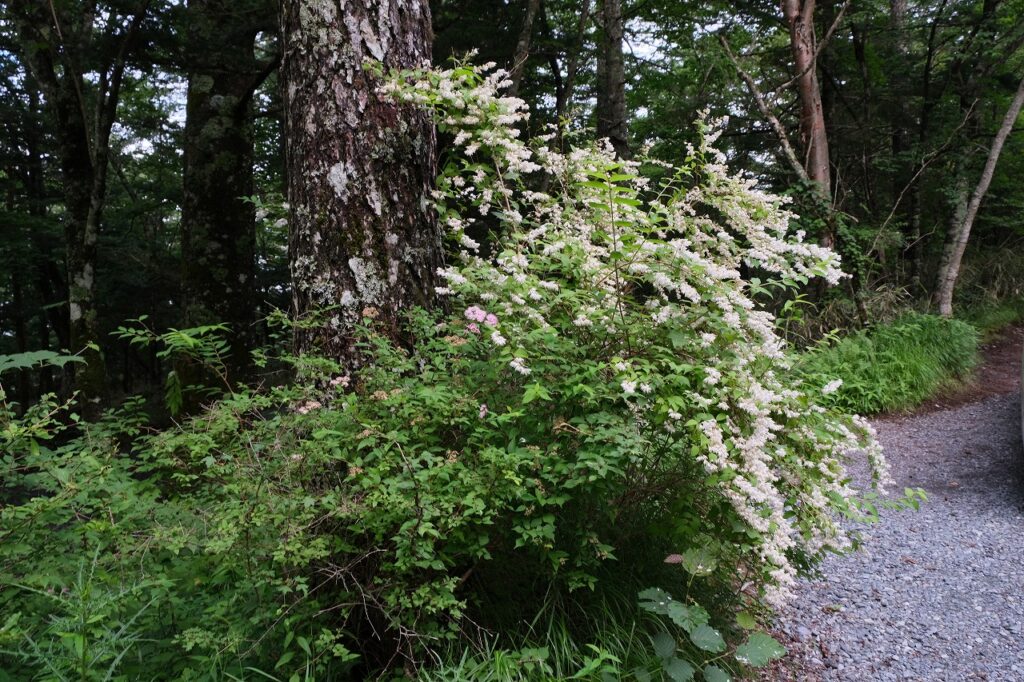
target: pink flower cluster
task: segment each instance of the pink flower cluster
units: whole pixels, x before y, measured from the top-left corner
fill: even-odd
[[[482,309],[477,306],[468,307],[463,315],[472,322],[478,322],[483,323],[489,327],[494,327],[498,325],[499,321],[497,316]],[[470,324],[470,328],[474,333],[478,333],[479,329],[475,324]]]

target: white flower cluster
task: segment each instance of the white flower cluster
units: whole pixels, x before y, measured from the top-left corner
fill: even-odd
[[[461,252],[455,264],[439,272],[446,292],[468,303],[483,302],[501,318],[501,335],[493,339],[511,370],[525,377],[533,371],[527,363],[539,331],[553,332],[583,344],[600,342],[609,381],[636,416],[637,429],[658,429],[687,453],[694,442],[700,446],[697,460],[757,541],[750,561],[762,577],[762,600],[778,606],[789,594],[797,573],[789,558],[795,549],[816,555],[826,548],[843,549],[850,544],[836,520],[836,501],[853,498],[841,461],[853,450],[866,451],[879,487],[887,482],[887,466],[868,423],[833,416],[783,378],[788,362],[771,313],[758,308],[741,273],[755,267],[771,276],[799,280],[819,275],[833,284],[843,276],[837,255],[790,232],[785,199],[756,188],[754,181],[729,172],[723,155],[712,147],[718,133],[706,131],[685,168],[667,167],[669,179],[654,187],[640,172],[641,162],[618,161],[608,144],[576,147],[565,153],[551,149],[546,136],[532,143],[521,140],[518,126],[528,118],[524,102],[501,95],[507,75],[498,70],[460,65],[391,79],[382,87],[394,97],[433,109],[440,128],[451,134],[458,154],[439,180],[435,196],[438,213]],[[484,258],[465,231],[486,216],[500,220],[503,233],[493,258]],[[670,339],[679,359],[629,362],[644,352],[635,336]],[[527,177],[544,175],[544,193]],[[711,412],[717,416],[687,421],[689,416]]]

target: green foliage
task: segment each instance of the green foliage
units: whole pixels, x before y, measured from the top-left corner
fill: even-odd
[[[62,367],[70,362],[81,362],[85,361],[78,355],[72,355],[62,354],[47,350],[40,350],[0,356],[0,374],[13,370],[38,368],[47,366]]]
[[[152,330],[144,323],[148,317],[144,315],[128,322],[134,326],[119,326],[113,335],[135,347],[159,346],[156,357],[170,362],[174,368],[169,371],[165,379],[164,402],[172,415],[180,414],[188,397],[207,398],[216,396],[232,388],[228,376],[227,358],[231,350],[226,337],[230,330],[223,324],[206,325],[184,329],[170,329],[162,334]],[[197,370],[211,377],[216,385],[212,386],[197,374]]]
[[[839,411],[819,408],[817,394],[801,391],[783,370],[788,359],[771,315],[750,298],[750,290],[793,289],[812,276],[840,277],[832,252],[791,235],[784,201],[729,173],[708,128],[700,124],[701,142],[681,168],[663,166],[664,180],[656,185],[600,146],[581,147],[566,155],[518,140],[519,102],[497,96],[502,76],[461,66],[447,72],[405,73],[386,90],[431,108],[460,149],[438,182],[438,213],[463,250],[442,272],[449,304],[439,311],[409,310],[398,329],[379,323],[379,311],[368,305],[353,332],[361,350],[358,370],[318,357],[286,358],[302,382],[243,391],[223,381],[224,395],[208,409],[161,433],[144,432],[137,400],[93,424],[82,424],[51,396],[18,416],[0,401],[5,474],[0,492],[0,583],[0,612],[10,640],[0,664],[25,678],[44,673],[45,652],[70,651],[81,675],[139,677],[158,669],[167,679],[353,679],[426,666],[431,651],[445,650],[502,618],[509,605],[553,593],[584,601],[615,584],[612,567],[622,557],[633,582],[662,584],[667,592],[644,591],[642,605],[659,627],[633,627],[637,610],[582,635],[555,612],[547,637],[506,637],[482,654],[449,658],[457,669],[594,680],[622,675],[722,678],[738,666],[779,655],[766,640],[748,634],[791,590],[798,570],[850,545],[838,517],[857,516],[864,500],[850,495],[839,456],[856,447],[864,448],[882,485],[885,464],[866,424]],[[117,335],[135,345],[158,344],[162,358],[185,357],[222,374],[225,346],[212,326],[162,333],[122,326]],[[486,258],[464,228],[487,215],[497,229]],[[534,192],[527,178],[543,170],[553,178],[549,193]],[[753,262],[765,280],[745,280],[741,270]],[[680,605],[661,598],[669,592],[687,595]]]
[[[1007,327],[1019,324],[1024,320],[1024,297],[1014,297],[1008,299],[975,306],[963,311],[962,318],[978,329],[981,334],[982,340],[986,340],[996,335]]]
[[[914,407],[942,389],[951,387],[971,370],[977,361],[978,331],[968,323],[924,314],[909,314],[891,324],[881,325],[841,338],[830,338],[801,357],[798,364],[798,372],[808,384],[821,388],[837,379],[843,384],[824,398],[838,408],[863,413],[875,413]]]

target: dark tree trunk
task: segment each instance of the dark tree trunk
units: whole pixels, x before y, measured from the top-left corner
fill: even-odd
[[[23,58],[46,98],[46,105],[54,122],[63,187],[70,350],[79,353],[86,362],[74,365],[74,384],[82,400],[82,411],[88,419],[99,415],[99,403],[106,391],[106,368],[99,346],[100,338],[96,305],[96,268],[99,231],[106,194],[110,134],[116,115],[127,56],[134,46],[146,3],[142,3],[124,30],[105,31],[105,42],[111,38],[114,52],[88,56],[99,57],[102,66],[94,81],[87,82],[80,68],[82,53],[96,48],[91,39],[94,30],[92,13],[60,17],[62,29],[54,25],[56,10],[42,3],[16,0],[11,3],[11,17],[16,27]],[[108,17],[111,27],[121,24],[122,17]]]
[[[251,331],[255,316],[255,213],[252,204],[243,199],[254,194],[253,165],[254,143],[251,100],[262,72],[254,54],[255,36],[262,24],[273,21],[273,5],[261,0],[190,0],[188,8],[188,42],[193,61],[189,76],[184,137],[184,162],[182,220],[182,282],[185,321],[188,326],[225,323],[231,328],[231,354],[228,362],[231,379],[244,379],[248,369]]]
[[[628,136],[627,117],[625,94],[625,70],[623,49],[624,33],[624,22],[621,0],[600,0],[600,36],[597,61],[597,79],[596,130],[598,139],[609,139],[618,157],[626,159],[631,158]]]
[[[317,314],[318,325],[296,331],[296,351],[322,353],[355,367],[360,361],[354,342],[353,327],[365,309],[395,333],[401,310],[410,306],[433,304],[436,272],[442,261],[440,233],[430,203],[436,168],[436,134],[428,114],[411,106],[400,106],[377,94],[378,79],[364,67],[364,60],[380,60],[386,69],[413,68],[429,64],[432,38],[428,0],[283,0],[282,11],[283,62],[281,72],[286,114],[286,159],[290,213],[290,255],[294,313],[301,319]]]
[[[517,43],[510,71],[510,79],[512,83],[508,91],[511,96],[518,96],[521,82],[527,60],[529,56],[534,24],[540,5],[540,0],[525,0],[523,25]]]

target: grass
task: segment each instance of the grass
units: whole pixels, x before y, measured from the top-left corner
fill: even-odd
[[[972,307],[962,315],[962,319],[977,328],[981,334],[983,340],[987,340],[995,336],[1005,328],[1020,323],[1024,320],[1024,295]]]
[[[507,682],[529,680],[593,680],[620,679],[630,671],[642,670],[655,671],[659,665],[652,647],[652,631],[659,626],[641,614],[634,599],[614,603],[606,601],[594,608],[593,603],[584,611],[546,604],[532,623],[524,624],[517,635],[486,636],[477,645],[467,648],[464,641],[440,652],[438,665],[421,672],[417,679],[426,682],[455,682],[466,680],[485,682]]]
[[[805,353],[798,361],[798,371],[808,385],[822,387],[834,379],[842,379],[843,385],[828,398],[836,407],[863,414],[871,414],[913,408],[944,389],[954,386],[967,376],[978,361],[979,328],[965,321],[913,313],[904,316],[889,324],[879,325],[837,340],[831,339]],[[1006,313],[988,316],[992,323],[1006,317]]]

